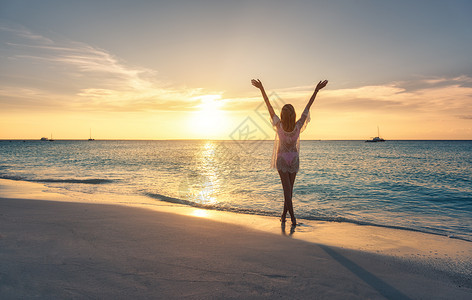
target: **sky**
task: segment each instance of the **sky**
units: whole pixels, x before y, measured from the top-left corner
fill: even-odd
[[[0,139],[38,139],[44,136],[60,139],[88,139],[91,131],[95,139],[273,139],[274,135],[261,94],[249,83],[252,78],[260,78],[277,112],[285,102],[293,104],[299,117],[319,80],[329,79],[328,86],[319,93],[311,111],[311,120],[301,139],[368,139],[377,135],[377,127],[384,139],[472,139],[472,32],[472,1],[349,1],[197,1],[135,1],[0,0]]]

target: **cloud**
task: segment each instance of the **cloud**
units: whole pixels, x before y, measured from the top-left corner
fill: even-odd
[[[401,81],[391,82],[379,85],[371,85],[361,86],[345,89],[331,89],[330,84],[318,94],[313,108],[320,112],[335,115],[340,113],[369,115],[376,114],[380,115],[397,114],[442,114],[446,116],[463,115],[468,112],[472,115],[472,85],[472,78],[464,76],[449,78],[440,78],[436,77],[419,79],[414,81]],[[270,98],[278,97],[280,102],[293,104],[298,112],[304,108],[313,92],[314,86],[310,85],[276,89],[266,91]],[[237,111],[248,111],[255,110],[263,101],[258,90],[254,90],[251,94],[240,98],[222,99],[228,104],[225,109]]]
[[[0,85],[0,95],[15,100],[10,106],[22,106],[35,104],[39,106],[49,107],[53,104],[83,110],[130,111],[153,110],[193,110],[202,102],[194,96],[203,95],[216,92],[197,88],[180,87],[168,82],[159,79],[157,71],[147,68],[132,65],[122,60],[103,49],[79,42],[67,40],[50,39],[33,33],[24,28],[13,29],[0,26],[0,30],[9,34],[8,42],[0,50],[4,56],[8,56],[6,63],[10,64],[10,69],[15,73],[22,67],[20,75],[12,76],[6,72],[0,75],[14,83],[9,85],[4,83]],[[62,101],[53,101],[60,97]]]
[[[465,76],[450,78],[425,78],[413,81],[401,81],[388,83],[381,85],[371,85],[345,89],[330,89],[329,85],[319,93],[315,105],[319,109],[325,111],[366,112],[390,114],[391,113],[403,113],[407,114],[414,113],[439,113],[452,114],[460,112],[468,112],[472,113],[472,78]],[[294,87],[296,88],[284,89],[278,92],[282,99],[289,101],[300,101],[303,105],[307,102],[313,91],[313,87]]]
[[[465,75],[460,76],[447,78],[443,77],[434,77],[417,79],[417,80],[397,82],[396,84],[402,88],[403,88],[405,92],[413,92],[421,90],[441,88],[450,86],[454,86],[456,85],[460,87],[472,87],[472,78]]]
[[[156,70],[133,65],[105,50],[80,42],[63,39],[45,37],[22,27],[15,28],[0,26],[0,32],[6,42],[0,46],[0,59],[2,64],[0,90],[2,108],[19,109],[30,107],[49,109],[69,109],[87,111],[187,111],[198,110],[203,95],[214,94],[220,95],[221,109],[235,111],[252,111],[259,107],[263,100],[256,88],[250,94],[226,98],[223,91],[209,91],[199,87],[191,88],[163,80]],[[315,104],[316,109],[328,114],[346,113],[395,114],[442,114],[466,120],[472,113],[472,78],[464,75],[456,77],[437,77],[419,78],[415,80],[390,82],[385,84],[360,86],[346,89],[331,89],[330,85],[319,94]],[[305,106],[313,91],[313,86],[297,86],[273,90],[284,103],[293,103],[299,111]]]
[[[17,36],[23,38],[27,40],[36,41],[45,44],[51,44],[55,43],[52,40],[45,37],[41,35],[35,34],[30,31],[26,28],[21,26],[15,26],[15,28],[3,25],[4,26],[0,26],[0,31],[1,31],[5,33],[9,33],[12,35]]]

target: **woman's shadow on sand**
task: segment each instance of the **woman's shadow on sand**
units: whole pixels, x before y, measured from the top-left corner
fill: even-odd
[[[400,291],[364,268],[333,249],[333,248],[320,244],[316,244],[330,256],[339,263],[377,291],[383,296],[388,299],[402,299],[407,300],[412,299]],[[290,225],[290,229],[288,233],[287,232],[286,226],[285,222],[281,222],[281,229],[282,235],[290,237],[294,234],[297,226],[304,226],[300,223],[296,225]]]

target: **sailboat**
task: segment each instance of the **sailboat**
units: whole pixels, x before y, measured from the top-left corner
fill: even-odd
[[[379,130],[379,126],[377,126],[378,130],[378,134],[377,137],[373,137],[371,140],[367,140],[364,142],[385,142],[385,140],[384,139],[380,137]]]
[[[93,141],[96,140],[92,138],[91,133],[91,128],[90,131],[90,139],[89,137],[88,141]]]
[[[48,140],[51,142],[55,141],[52,136],[52,132],[51,134],[51,138]]]

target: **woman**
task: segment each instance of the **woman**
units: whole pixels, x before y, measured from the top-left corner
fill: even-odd
[[[284,192],[284,207],[281,219],[282,224],[286,221],[287,210],[290,214],[293,227],[297,224],[293,209],[292,201],[293,187],[296,175],[299,169],[299,134],[305,129],[306,125],[310,120],[309,113],[310,108],[314,101],[318,92],[328,84],[327,80],[321,81],[317,84],[316,88],[299,120],[295,122],[296,116],[295,110],[291,104],[284,105],[281,112],[280,119],[275,113],[270,103],[260,79],[253,79],[251,84],[260,90],[269,111],[272,123],[276,132],[276,136],[272,158],[271,167],[277,169],[280,176]]]

